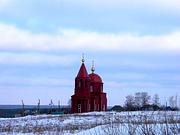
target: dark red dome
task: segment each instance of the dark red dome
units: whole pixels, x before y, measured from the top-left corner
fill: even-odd
[[[91,81],[96,82],[102,83],[102,80],[100,76],[94,73],[90,73],[92,74],[89,74],[89,76],[91,80]]]

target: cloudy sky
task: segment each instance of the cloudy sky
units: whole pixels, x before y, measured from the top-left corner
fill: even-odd
[[[60,100],[62,105],[67,103],[74,91],[74,79],[78,71],[81,64],[81,55],[85,52],[85,64],[90,74],[91,63],[94,59],[96,71],[102,77],[104,84],[104,90],[108,96],[108,105],[120,104],[122,105],[126,95],[133,94],[138,91],[145,91],[152,95],[159,94],[163,104],[169,96],[180,95],[180,4],[179,0],[153,0],[149,1],[139,0],[81,0],[31,0],[27,1],[23,0],[0,0],[0,104],[20,104],[22,98],[26,104],[37,104],[39,98],[42,104],[48,104],[52,98],[55,104]]]

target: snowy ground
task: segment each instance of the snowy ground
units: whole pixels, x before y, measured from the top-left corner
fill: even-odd
[[[17,118],[0,118],[0,134],[3,135],[9,134],[12,135],[19,135],[23,134],[27,135],[42,134],[55,135],[53,134],[62,135],[60,134],[71,135],[73,134],[82,135],[135,135],[133,134],[142,135],[146,135],[147,132],[150,135],[157,134],[161,135],[168,134],[168,135],[175,134],[180,134],[180,112],[170,112],[172,111],[164,112],[153,112],[147,111],[145,112],[122,112],[118,113],[114,112],[94,112],[79,114],[55,115],[47,115],[29,116]]]

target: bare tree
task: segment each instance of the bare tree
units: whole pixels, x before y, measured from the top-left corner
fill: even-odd
[[[125,106],[127,109],[131,109],[131,108],[135,107],[135,100],[134,96],[130,95],[126,96]]]
[[[176,102],[175,100],[177,100],[173,97],[175,96],[170,96],[169,99],[169,106],[173,108],[175,108],[175,103],[176,105],[175,101]]]
[[[177,101],[178,99],[178,108],[180,108],[180,97],[178,97]]]
[[[147,92],[138,92],[136,93],[135,94],[135,106],[138,107],[143,107],[144,105],[148,105],[151,98],[151,96],[149,96]]]
[[[175,100],[175,107],[178,108],[178,95],[176,93]]]
[[[155,94],[153,97],[153,104],[159,106],[160,106],[160,100],[159,102],[160,99],[158,94]]]
[[[71,109],[71,103],[72,105],[71,99],[69,99],[67,105],[68,103],[68,105]]]
[[[151,96],[149,96],[147,92],[141,92],[141,94],[142,106],[150,104],[149,103],[150,98],[151,100]]]
[[[140,92],[136,92],[138,93],[135,93],[135,106],[137,107],[141,107],[142,105],[141,93]]]

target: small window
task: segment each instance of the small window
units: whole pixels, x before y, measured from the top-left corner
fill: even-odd
[[[105,105],[103,105],[103,111],[107,111],[105,109]]]
[[[96,103],[94,99],[94,111],[96,111]]]
[[[78,104],[78,113],[81,113],[81,104]]]
[[[91,105],[89,103],[89,112],[91,109]]]
[[[81,87],[83,87],[83,80],[81,78],[80,83],[81,81]]]
[[[101,86],[101,93],[103,90],[103,86]]]
[[[79,84],[79,88],[82,87],[83,83],[83,81],[84,80],[80,79]]]
[[[79,80],[79,87],[81,87],[81,82]]]
[[[90,92],[93,92],[93,86],[91,84],[90,88]]]
[[[87,89],[87,80],[85,80],[85,86]]]

